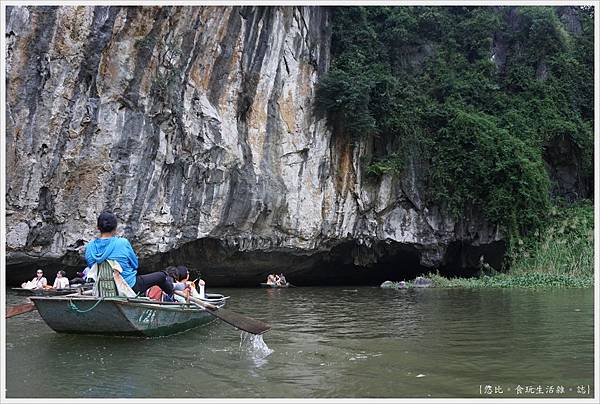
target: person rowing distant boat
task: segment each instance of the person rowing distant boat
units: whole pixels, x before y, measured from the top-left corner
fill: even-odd
[[[262,283],[261,284],[262,287],[268,287],[277,288],[282,287],[286,287],[290,286],[282,272],[281,274],[278,275],[274,274],[268,274],[266,282]]]
[[[269,274],[267,278],[266,284],[267,283],[269,285],[276,285],[276,280],[275,275],[271,274]]]

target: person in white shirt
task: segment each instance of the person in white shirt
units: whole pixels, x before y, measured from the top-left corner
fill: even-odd
[[[46,287],[47,285],[47,279],[43,276],[43,272],[42,269],[37,269],[36,273],[36,277],[32,280],[24,283],[20,286],[23,288],[32,289],[42,289]]]
[[[69,288],[69,281],[67,277],[64,275],[66,275],[65,271],[61,270],[57,273],[57,274],[53,285],[52,288],[57,289],[64,289]]]

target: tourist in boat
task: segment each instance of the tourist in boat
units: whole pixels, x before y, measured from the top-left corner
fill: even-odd
[[[189,281],[189,270],[188,272],[188,276],[186,280],[186,283],[190,286],[190,290],[192,297],[203,299],[205,298],[205,293],[204,291],[206,283],[204,280],[199,277],[193,281]],[[198,285],[198,289],[197,290],[196,285]],[[186,270],[188,269],[184,267]]]
[[[196,289],[195,281],[189,281],[190,274],[188,268],[184,266],[179,266],[176,268],[177,280],[174,286],[175,290],[180,290],[184,292],[187,296],[191,295],[192,297],[199,298],[204,298],[204,290],[205,282],[199,278],[197,279],[201,292],[199,293]],[[182,302],[186,300],[182,297],[175,294],[175,300]]]
[[[152,286],[157,285],[168,295],[173,295],[173,283],[170,277],[163,271],[155,272],[143,275],[137,275],[138,265],[138,258],[133,249],[129,241],[125,238],[115,236],[117,225],[117,218],[112,212],[104,212],[99,215],[97,222],[97,227],[100,232],[100,236],[86,245],[85,256],[87,263],[90,268],[95,264],[99,264],[107,260],[114,260],[118,262],[122,269],[121,275],[125,282],[138,294],[143,294]]]
[[[205,281],[200,278],[192,282],[192,287],[191,289],[193,298],[194,297],[203,299],[205,298],[205,294],[204,290],[206,285]],[[196,282],[197,280],[199,292],[196,288]]]
[[[83,273],[81,272],[76,272],[76,276],[69,281],[71,285],[85,284],[85,280],[83,278]]]
[[[288,283],[287,282],[285,277],[282,272],[278,277],[278,283],[276,283],[280,286],[284,286]]]
[[[276,284],[275,275],[273,274],[269,274],[266,282],[268,285],[272,285]]]
[[[173,281],[174,290],[182,291],[188,296],[199,298],[203,298],[203,293],[202,293],[205,283],[202,279],[197,279],[201,289],[201,293],[198,293],[195,287],[195,281],[189,281],[189,276],[190,276],[188,268],[184,266],[169,266],[164,271]],[[157,286],[154,286],[146,291],[146,296],[154,300],[161,301],[174,301],[185,302],[187,298],[174,294],[170,296],[166,294]]]
[[[62,270],[58,271],[53,285],[51,286],[48,285],[46,288],[49,289],[65,289],[69,288],[69,281],[67,277],[66,276],[66,272]]]
[[[199,278],[194,281],[189,281],[190,275],[188,268],[184,266],[179,266],[175,268],[176,283],[175,281],[174,285],[174,289],[183,291],[186,295],[190,295],[197,298],[204,298],[204,293],[205,281]],[[176,300],[181,301],[184,299],[180,296],[176,296]],[[200,293],[196,289],[196,280],[200,288]]]
[[[168,295],[157,285],[151,287],[145,292],[146,296],[153,300],[160,301],[175,301],[174,295]],[[170,278],[170,280],[173,284],[174,291],[176,290],[175,286],[178,279],[178,274],[177,267],[173,266],[169,266],[162,271]]]
[[[30,281],[22,283],[21,287],[23,288],[30,289],[42,289],[47,286],[47,280],[43,275],[43,270],[41,269],[37,269],[36,273],[36,277],[35,277]]]

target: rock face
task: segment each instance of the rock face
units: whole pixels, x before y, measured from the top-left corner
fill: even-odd
[[[365,146],[331,134],[326,119],[314,111],[315,84],[329,67],[330,19],[327,8],[299,7],[8,7],[7,12],[6,208],[7,274],[9,282],[31,277],[31,265],[70,267],[71,274],[83,265],[81,254],[85,243],[95,237],[95,219],[102,210],[113,210],[121,220],[120,234],[130,239],[140,258],[142,271],[154,270],[171,263],[186,264],[214,284],[255,284],[272,272],[284,272],[293,284],[379,282],[387,279],[412,278],[431,267],[475,271],[481,258],[498,268],[504,252],[502,235],[475,212],[457,221],[423,202],[422,173],[418,162],[410,162],[404,178],[366,179],[359,164]]]

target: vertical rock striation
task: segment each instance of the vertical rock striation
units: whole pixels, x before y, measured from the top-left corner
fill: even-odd
[[[397,279],[407,273],[434,266],[478,267],[480,256],[498,265],[504,251],[501,234],[475,214],[457,222],[423,203],[419,162],[411,162],[406,177],[396,180],[386,176],[376,184],[364,181],[359,164],[364,146],[332,134],[324,118],[313,110],[315,84],[329,66],[330,22],[326,7],[27,7],[7,8],[7,107],[6,114],[7,262],[10,279],[23,278],[18,272],[32,262],[78,266],[83,244],[95,237],[95,219],[102,210],[113,210],[122,221],[121,234],[131,240],[147,271],[170,262],[184,262],[222,283],[251,283],[269,271],[281,269],[307,281],[352,276],[353,269],[379,265]]]

